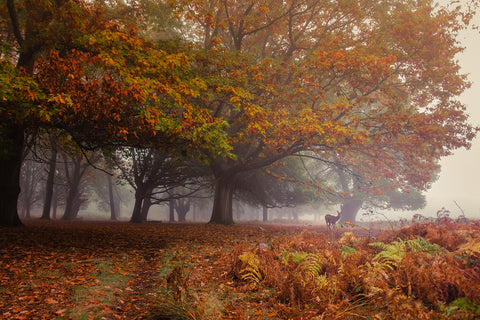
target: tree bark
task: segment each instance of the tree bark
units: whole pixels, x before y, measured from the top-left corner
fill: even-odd
[[[131,222],[135,223],[139,223],[143,222],[141,212],[142,204],[144,197],[138,193],[138,188],[137,191],[135,194],[135,201],[133,210],[132,215],[130,221]]]
[[[0,225],[5,226],[20,226],[22,223],[18,215],[17,202],[21,190],[20,185],[20,172],[23,159],[24,137],[24,128],[15,123],[7,123],[3,122],[0,126],[0,135],[2,138],[0,156]],[[23,68],[28,74],[32,75],[36,56],[43,48],[44,42],[42,42],[34,31],[33,23],[27,13],[24,34],[20,25],[14,0],[8,0],[6,2],[12,30],[18,45],[20,53],[17,63],[17,68]]]
[[[51,137],[51,148],[52,146],[51,155],[49,162],[48,175],[46,183],[46,191],[44,204],[41,219],[49,220],[53,194],[56,165],[57,152],[56,143],[56,138]]]
[[[142,222],[141,212],[142,208],[142,204],[143,198],[138,198],[136,195],[135,198],[135,203],[133,206],[133,210],[132,215],[130,218],[130,222],[138,223]]]
[[[139,223],[143,222],[147,220],[148,213],[151,203],[150,197],[152,193],[153,189],[142,186],[137,186],[137,189],[135,193],[135,202],[134,207],[130,221],[134,223]]]
[[[59,190],[58,185],[54,185],[54,189],[52,203],[52,218],[55,219],[57,218],[58,199],[59,195],[58,197]]]
[[[21,190],[20,185],[20,172],[23,159],[24,137],[24,129],[8,124],[0,124],[0,133],[3,138],[1,142],[2,148],[0,155],[0,225],[9,227],[22,225],[17,209],[17,202]]]
[[[148,217],[149,210],[152,204],[151,197],[150,199],[151,193],[150,191],[148,194],[149,195],[144,198],[141,211],[141,220],[142,222],[147,221]]]
[[[356,217],[358,212],[363,204],[364,201],[359,199],[351,199],[344,202],[341,207],[341,217],[339,221],[339,223],[341,223],[347,221],[354,223],[356,222]]]
[[[216,180],[215,186],[214,203],[210,223],[215,223],[219,224],[230,225],[234,223],[233,218],[232,209],[233,187],[232,179],[220,178]]]
[[[110,209],[111,217],[110,215],[110,220],[117,220],[117,217],[115,209],[115,203],[113,193],[113,186],[111,174],[107,176],[108,187],[109,197]]]
[[[174,199],[170,199],[169,202],[169,222],[175,222],[175,201]]]
[[[76,158],[72,158],[74,167],[73,168],[73,172],[70,181],[69,185],[69,189],[66,201],[64,214],[62,217],[63,220],[71,220],[77,217],[78,211],[75,207],[80,206],[76,202],[80,201],[79,196],[79,189],[81,181],[82,176],[84,171],[82,171],[81,164],[82,156],[77,156]]]

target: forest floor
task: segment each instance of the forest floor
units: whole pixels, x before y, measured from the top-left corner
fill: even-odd
[[[0,228],[0,319],[384,319],[477,319],[480,315],[480,224],[476,222],[463,225],[451,224],[440,226],[433,224],[420,224],[375,234],[352,225],[330,232],[323,226],[294,226],[259,224],[240,224],[229,226],[206,224],[154,223],[134,224],[123,222],[56,221],[26,220],[22,228]]]

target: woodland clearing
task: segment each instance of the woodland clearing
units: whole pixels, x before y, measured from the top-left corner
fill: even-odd
[[[25,220],[25,228],[0,228],[0,318],[9,319],[398,319],[477,319],[480,315],[480,225],[477,221],[464,224],[449,223],[441,225],[422,223],[377,233],[351,225],[337,226],[333,232],[328,232],[325,226],[293,226],[262,224],[240,224],[229,226],[206,224],[150,223],[135,224],[123,222]]]

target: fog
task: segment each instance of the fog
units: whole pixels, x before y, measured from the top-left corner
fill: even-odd
[[[442,159],[440,163],[441,167],[440,177],[425,194],[427,198],[427,206],[421,213],[427,216],[434,216],[437,210],[444,207],[452,212],[451,216],[456,217],[461,213],[459,208],[455,205],[454,200],[464,211],[466,216],[472,218],[480,218],[480,190],[479,186],[480,176],[480,171],[478,165],[480,158],[480,136],[473,141],[471,150],[460,149],[455,151],[453,155]],[[460,39],[466,48],[464,52],[457,57],[462,68],[462,73],[469,74],[469,79],[472,83],[471,88],[464,92],[460,99],[463,103],[467,105],[467,111],[470,115],[470,123],[480,126],[480,30],[475,31],[472,30],[462,33]],[[474,25],[480,25],[480,14],[477,14],[474,19]]]

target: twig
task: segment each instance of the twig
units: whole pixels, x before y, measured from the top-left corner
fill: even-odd
[[[465,217],[465,215],[464,211],[458,204],[455,200],[453,201],[455,204],[459,209],[464,217]]]

